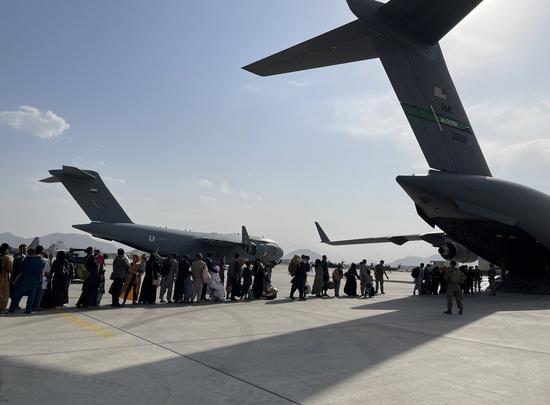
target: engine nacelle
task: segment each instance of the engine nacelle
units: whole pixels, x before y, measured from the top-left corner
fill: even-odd
[[[453,260],[459,263],[469,263],[474,262],[478,260],[478,256],[463,246],[453,241],[446,241],[438,250],[439,254],[446,260]]]

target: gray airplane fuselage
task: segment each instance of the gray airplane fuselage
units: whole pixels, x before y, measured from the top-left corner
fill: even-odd
[[[451,174],[434,172],[428,175],[414,176],[398,176],[396,180],[416,204],[418,212],[425,221],[440,228],[455,240],[481,257],[512,271],[512,277],[520,279],[543,279],[548,277],[550,258],[550,229],[545,220],[550,212],[550,196],[525,186],[491,177]]]
[[[205,255],[211,253],[215,259],[225,258],[229,260],[237,253],[244,258],[251,260],[259,259],[266,263],[280,260],[283,255],[282,249],[272,240],[256,237],[249,237],[254,246],[247,246],[242,244],[242,235],[236,234],[201,233],[129,223],[114,223],[92,222],[88,224],[73,225],[74,228],[87,232],[96,237],[107,240],[116,241],[142,251],[151,253],[155,252],[163,256],[167,256],[174,252],[180,255],[187,254],[192,258],[198,253]]]

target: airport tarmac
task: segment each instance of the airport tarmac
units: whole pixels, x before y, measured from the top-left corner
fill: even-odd
[[[206,404],[280,404],[297,403],[310,404],[373,403],[382,404],[548,404],[550,390],[550,297],[500,294],[496,297],[481,295],[465,297],[465,315],[444,316],[445,296],[413,296],[409,273],[394,273],[389,276],[396,282],[386,283],[386,294],[369,299],[310,299],[304,302],[286,300],[289,288],[286,269],[282,266],[274,270],[273,282],[279,289],[279,298],[274,301],[209,304],[187,306],[160,304],[151,307],[135,306],[113,309],[107,306],[99,310],[77,311],[73,306],[69,310],[0,318],[0,403],[5,404]],[[75,303],[81,286],[71,286],[71,305]],[[102,303],[108,304],[111,296],[105,295]]]

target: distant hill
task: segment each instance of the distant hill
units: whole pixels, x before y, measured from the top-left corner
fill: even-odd
[[[314,261],[318,259],[322,259],[322,255],[309,249],[298,249],[300,250],[295,250],[283,256],[282,260],[290,260],[296,255],[300,256],[304,255],[309,256],[312,261]]]
[[[417,266],[421,263],[429,263],[432,261],[438,261],[443,260],[440,255],[435,254],[427,258],[412,256],[408,256],[394,261],[388,264],[391,266],[396,268],[398,265],[407,266]]]
[[[40,244],[46,248],[47,248],[52,244],[57,244],[62,240],[64,248],[84,248],[91,246],[107,253],[114,253],[119,245],[117,245],[101,241],[86,234],[60,233],[53,233],[45,235],[39,236]],[[16,247],[23,243],[29,244],[32,241],[33,237],[25,238],[7,232],[5,233],[0,233],[0,243],[8,243],[11,247]]]

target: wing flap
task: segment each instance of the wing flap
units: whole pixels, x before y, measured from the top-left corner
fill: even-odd
[[[309,40],[243,67],[243,69],[261,76],[267,76],[316,68],[376,58],[378,55],[368,35],[366,25],[362,22],[357,20]]]

